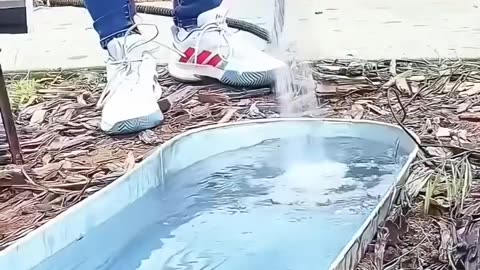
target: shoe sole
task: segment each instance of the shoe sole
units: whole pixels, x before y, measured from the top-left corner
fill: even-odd
[[[252,72],[247,72],[241,73],[234,71],[226,71],[223,76],[219,80],[223,83],[234,86],[239,87],[253,87],[258,88],[262,87],[271,86],[275,81],[275,72],[271,70],[272,71]]]
[[[185,82],[198,82],[202,80],[202,77],[207,77],[216,79],[223,83],[237,87],[245,87],[250,88],[254,87],[258,88],[272,85],[275,81],[275,70],[252,72],[245,72],[241,73],[236,71],[228,70],[224,71],[214,67],[208,66],[201,66],[189,64],[171,63],[168,66],[168,70],[171,76],[180,81]]]
[[[148,129],[156,127],[162,124],[164,120],[163,114],[159,111],[149,115],[137,118],[127,120],[115,123],[111,128],[102,128],[107,134],[114,135],[127,134],[134,133]],[[106,122],[102,122],[102,126],[109,125],[104,123]]]

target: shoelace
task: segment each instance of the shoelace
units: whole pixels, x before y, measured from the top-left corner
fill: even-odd
[[[209,32],[218,32],[225,42],[227,49],[228,47],[228,52],[227,56],[223,56],[220,52],[219,55],[223,61],[227,60],[233,53],[233,48],[230,44],[228,37],[227,37],[229,29],[227,25],[226,21],[228,10],[222,15],[217,15],[216,21],[206,24],[201,28],[197,41],[196,41],[194,62],[195,66],[197,64],[199,48],[200,48],[200,43],[205,34]],[[221,42],[217,42],[217,52],[221,51],[222,44]]]
[[[142,57],[131,58],[130,53],[136,48],[144,45],[151,42],[158,45],[149,50],[145,50],[145,52],[151,55],[161,47],[166,48],[178,54],[183,57],[184,55],[183,53],[176,49],[156,41],[154,40],[159,36],[159,31],[158,27],[154,24],[143,23],[139,23],[130,27],[126,32],[123,38],[124,40],[122,44],[122,52],[123,58],[119,60],[116,60],[110,57],[107,61],[108,64],[114,68],[114,76],[121,76],[125,78],[133,72],[132,63],[137,62],[142,62],[145,58],[145,54],[142,55]],[[128,46],[126,40],[133,30],[140,26],[152,26],[155,30],[155,34],[151,38],[137,41],[133,43]],[[108,82],[97,103],[97,108],[101,107],[107,102],[109,98],[117,92],[119,88],[111,88],[111,82],[118,78],[112,77],[114,78],[109,78]],[[138,78],[140,74],[136,74],[137,78]]]
[[[200,44],[205,34],[209,32],[218,32],[222,38],[225,42],[226,46],[228,49],[228,53],[225,57],[222,53],[217,54],[225,61],[233,54],[233,48],[230,43],[228,37],[230,30],[227,25],[226,20],[228,13],[227,9],[224,14],[217,16],[215,21],[204,25],[197,31],[200,31],[196,43],[193,57],[194,59],[194,64],[198,64],[198,59]],[[218,42],[217,51],[221,51],[220,50],[222,46],[222,42]],[[182,42],[189,38],[190,35],[187,35],[184,39],[178,41]],[[175,49],[177,51],[179,52],[179,50]],[[183,56],[182,54],[179,55]]]

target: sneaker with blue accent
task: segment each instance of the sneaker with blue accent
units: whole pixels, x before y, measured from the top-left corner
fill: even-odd
[[[130,34],[123,37],[117,38],[109,42],[107,46],[110,57],[107,63],[107,85],[102,94],[98,102],[97,106],[102,109],[101,129],[109,134],[125,134],[132,133],[155,127],[163,123],[164,117],[157,103],[163,93],[157,79],[157,63],[147,45],[148,41],[138,34]]]
[[[204,77],[216,79],[223,83],[237,87],[250,88],[269,86],[275,81],[275,73],[279,70],[286,67],[285,63],[269,55],[254,47],[243,44],[233,34],[226,24],[226,14],[222,8],[216,8],[201,14],[197,19],[198,28],[186,29],[176,27],[172,27],[172,31],[174,36],[174,48],[182,54],[175,55],[173,60],[169,63],[168,68],[170,74],[175,78],[181,81],[190,82],[201,81]]]

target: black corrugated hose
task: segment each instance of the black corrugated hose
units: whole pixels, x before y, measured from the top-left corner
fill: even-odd
[[[268,42],[271,42],[270,34],[267,30],[252,23],[247,22],[240,20],[231,18],[227,18],[226,22],[229,27],[233,28],[250,33]],[[173,17],[173,10],[168,8],[159,7],[153,6],[140,5],[136,5],[137,12],[147,14],[163,16],[169,17]],[[85,7],[83,0],[50,0],[49,3],[51,7],[69,6],[78,7]],[[97,1],[103,1],[99,0]]]

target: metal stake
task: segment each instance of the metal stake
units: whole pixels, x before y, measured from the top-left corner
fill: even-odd
[[[17,164],[23,164],[23,157],[22,157],[20,145],[14,121],[10,103],[1,65],[0,66],[0,112],[6,136],[8,142],[11,155],[12,159],[12,163]]]

